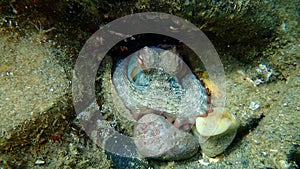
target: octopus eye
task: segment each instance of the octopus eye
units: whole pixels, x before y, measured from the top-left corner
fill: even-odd
[[[138,73],[139,70],[135,67],[135,69],[134,67],[130,73],[130,79],[134,82],[136,82]]]

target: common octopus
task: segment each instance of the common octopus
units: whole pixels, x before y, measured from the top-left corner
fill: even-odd
[[[194,155],[198,150],[199,144],[204,152],[210,156],[214,156],[220,154],[231,142],[235,135],[238,124],[234,116],[223,110],[220,110],[209,113],[209,99],[205,88],[192,72],[183,60],[175,52],[155,47],[144,47],[124,59],[117,65],[112,77],[113,85],[125,106],[130,112],[130,118],[127,113],[122,115],[135,123],[134,134],[134,140],[139,152],[142,156],[156,159],[169,160],[180,160],[188,158]],[[218,126],[213,132],[207,128],[212,127],[206,123]],[[229,138],[221,144],[223,137]],[[220,116],[221,119],[215,118]]]

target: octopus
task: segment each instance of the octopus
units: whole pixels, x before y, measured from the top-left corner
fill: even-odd
[[[196,116],[205,116],[208,108],[207,97],[205,89],[200,82],[185,63],[179,56],[179,55],[169,50],[165,50],[154,47],[144,47],[122,61],[117,67],[113,75],[113,82],[116,89],[126,106],[131,112],[134,119],[139,120],[144,114],[152,113],[164,116],[178,128],[188,130],[190,125],[194,124]]]
[[[200,82],[181,58],[175,53],[169,50],[165,50],[155,47],[145,47],[125,58],[122,62],[118,64],[113,74],[112,80],[117,92],[128,110],[130,111],[133,118],[137,123],[135,130],[135,142],[140,152],[143,156],[155,158],[171,159],[175,160],[189,157],[195,154],[198,148],[197,141],[188,132],[198,116],[205,116],[208,107],[205,89]]]
[[[117,64],[112,76],[112,83],[118,95],[121,99],[126,109],[130,111],[130,115],[120,113],[122,116],[135,123],[134,134],[134,142],[140,154],[144,157],[165,160],[180,160],[189,158],[195,154],[199,149],[199,145],[205,147],[204,149],[209,155],[214,156],[220,154],[231,142],[235,135],[237,126],[234,118],[230,114],[223,115],[221,119],[217,119],[215,113],[210,111],[209,98],[206,91],[207,90],[192,72],[187,65],[176,52],[155,47],[148,47],[146,46],[127,57]],[[211,145],[204,141],[211,136],[219,136],[209,142],[218,145],[224,134],[228,135],[227,128],[231,131],[224,146],[219,146],[217,150]],[[208,133],[210,125],[206,125],[207,120],[208,122],[217,121],[220,130],[214,130]],[[219,115],[226,111],[218,111]]]

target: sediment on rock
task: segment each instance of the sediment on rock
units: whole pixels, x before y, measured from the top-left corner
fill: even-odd
[[[39,34],[35,32],[19,37],[8,32],[1,32],[0,45],[0,53],[1,57],[0,70],[0,94],[1,98],[0,107],[1,126],[0,141],[0,150],[11,150],[15,148],[30,144],[38,144],[46,141],[54,134],[61,134],[68,124],[68,120],[73,114],[71,113],[72,109],[70,95],[69,82],[65,75],[64,70],[59,64],[55,57],[54,52],[58,49],[51,48],[49,44],[41,44],[39,41]]]

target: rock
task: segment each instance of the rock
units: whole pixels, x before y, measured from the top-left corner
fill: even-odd
[[[72,109],[69,95],[68,97],[69,84],[63,69],[55,58],[54,52],[58,52],[47,43],[41,44],[38,40],[39,34],[34,32],[23,37],[17,37],[13,34],[2,30],[0,33],[0,54],[1,58],[0,69],[0,117],[1,121],[0,126],[0,151],[9,150],[17,146],[23,146],[30,143],[37,144],[52,136],[52,133],[62,131],[67,125],[67,118],[71,115],[68,110]],[[58,127],[62,130],[55,131]]]
[[[141,155],[145,157],[162,160],[180,160],[189,158],[193,156],[197,151],[199,146],[197,142],[193,137],[193,136],[185,132],[179,130],[169,123],[164,117],[153,114],[147,114],[142,117],[138,122],[135,133],[135,142]]]
[[[36,166],[37,165],[41,165],[45,164],[45,161],[43,160],[39,160],[39,159],[35,161]]]

